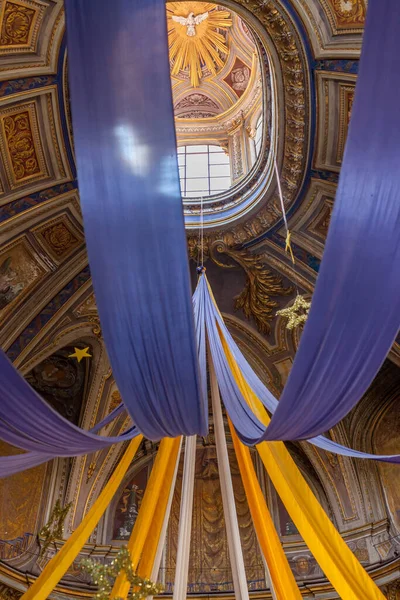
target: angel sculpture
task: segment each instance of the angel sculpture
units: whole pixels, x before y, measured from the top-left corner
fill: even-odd
[[[208,18],[209,14],[208,11],[204,13],[196,16],[195,17],[193,12],[190,13],[187,18],[181,16],[177,16],[173,15],[171,19],[180,24],[187,27],[187,36],[192,37],[196,35],[196,25],[199,25],[203,21]]]

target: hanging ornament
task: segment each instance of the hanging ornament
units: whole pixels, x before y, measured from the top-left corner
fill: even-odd
[[[43,556],[50,545],[57,540],[62,539],[64,530],[64,523],[69,510],[72,506],[72,502],[63,507],[62,506],[60,500],[57,501],[51,513],[49,520],[39,532],[39,538],[42,538],[40,556]]]
[[[80,569],[91,576],[93,583],[98,586],[98,591],[94,597],[97,600],[109,600],[115,580],[121,571],[124,571],[131,586],[128,598],[135,600],[139,600],[159,594],[163,589],[161,585],[155,584],[148,579],[140,577],[134,572],[129,552],[126,547],[122,547],[112,562],[108,564],[103,564],[89,558],[81,560]],[[123,600],[120,598],[115,598],[115,600]]]
[[[288,228],[287,231],[287,232],[285,244],[285,252],[287,252],[290,254],[293,265],[295,265],[295,260],[291,243],[291,233]]]
[[[304,324],[306,322],[311,304],[311,302],[306,301],[304,297],[298,294],[297,295],[294,302],[290,307],[283,309],[279,310],[276,314],[285,318],[288,319],[286,326],[287,329],[292,330],[297,327]]]

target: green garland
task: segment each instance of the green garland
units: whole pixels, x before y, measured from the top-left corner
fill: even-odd
[[[122,547],[115,558],[111,563],[105,565],[89,558],[81,560],[80,569],[91,576],[93,583],[98,586],[98,591],[94,597],[97,600],[109,600],[113,585],[115,580],[121,571],[124,571],[131,586],[131,589],[128,597],[134,600],[141,600],[147,597],[159,594],[163,590],[162,586],[155,584],[148,579],[142,578],[135,573],[133,569],[131,560],[127,547]],[[122,600],[120,597],[114,600]]]
[[[41,547],[40,557],[44,556],[45,552],[52,543],[58,540],[62,539],[64,530],[64,523],[69,510],[72,505],[72,501],[63,508],[59,499],[57,501],[53,509],[48,522],[42,528],[39,533],[39,537],[43,539],[43,544]]]

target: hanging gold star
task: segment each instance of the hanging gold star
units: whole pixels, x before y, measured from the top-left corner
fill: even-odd
[[[306,322],[311,304],[311,302],[307,302],[304,297],[298,294],[295,299],[294,303],[290,307],[277,311],[276,315],[278,315],[288,319],[286,326],[287,329],[291,330],[305,323]]]
[[[74,351],[75,351],[73,354],[69,355],[69,358],[76,358],[78,362],[79,364],[83,358],[90,358],[93,356],[89,354],[89,347],[87,347],[83,349],[81,349],[74,347]]]

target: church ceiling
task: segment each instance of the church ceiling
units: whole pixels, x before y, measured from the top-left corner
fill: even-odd
[[[248,82],[254,82],[254,93],[267,97],[266,114],[275,128],[252,175],[243,187],[206,207],[206,216],[238,206],[244,197],[249,201],[236,221],[211,225],[204,237],[208,273],[227,324],[254,369],[278,396],[286,380],[299,342],[299,331],[289,333],[275,311],[293,301],[296,286],[309,299],[312,295],[329,225],[352,108],[366,7],[364,0],[227,0],[220,3],[174,2],[167,4],[171,45],[177,50],[172,60],[172,86],[178,135],[188,135],[188,127],[203,131],[233,107],[250,107]],[[75,165],[67,77],[67,55],[63,0],[0,0],[0,343],[35,388],[76,423],[88,428],[108,414],[120,400],[107,358],[96,308],[86,253]],[[324,505],[365,564],[393,559],[396,547],[390,528],[398,519],[395,488],[384,498],[381,481],[389,482],[396,476],[383,468],[372,474],[367,465],[356,465],[349,459],[333,459],[321,451],[300,446],[292,451]],[[59,495],[74,504],[66,526],[70,532],[94,502],[120,455],[117,447],[89,456],[42,468],[13,480],[14,491],[29,488],[35,479],[39,484],[27,512],[28,496],[20,493],[20,504],[13,506],[15,530],[8,534],[10,522],[0,522],[0,539],[18,540],[16,565],[30,564],[32,537]],[[363,402],[359,420],[369,405],[377,437],[364,443],[356,414],[331,434],[337,441],[383,452],[393,450],[387,431],[394,414],[390,402],[380,414],[376,404],[390,378],[391,403],[398,397],[395,368],[390,363],[373,396]],[[322,577],[295,533],[283,541],[299,581]],[[275,182],[271,173],[271,147],[277,153],[296,262],[295,271],[285,251],[285,238]],[[199,70],[197,59],[185,65],[182,57],[185,48],[201,39],[214,46],[207,65]],[[200,209],[194,202],[185,208],[193,221],[187,235],[192,272],[199,255],[197,224]],[[124,508],[123,491],[146,466],[154,448],[144,445],[118,497]],[[87,546],[110,543],[114,516],[108,514]],[[79,366],[67,357],[75,344],[91,346],[92,362]],[[265,489],[279,525],[290,527],[271,491]],[[173,15],[187,19],[190,13],[209,16],[194,25],[173,20]],[[58,487],[44,500],[39,491],[52,476]],[[107,432],[118,434],[128,425],[122,416]],[[400,364],[400,347],[396,343],[390,356]],[[212,455],[207,466],[212,489]],[[203,451],[199,471],[205,469]],[[260,59],[252,61],[255,47]],[[251,568],[259,568],[256,555]],[[252,193],[261,180],[260,192]],[[192,25],[196,35],[187,35]],[[78,581],[73,571],[69,581]]]

